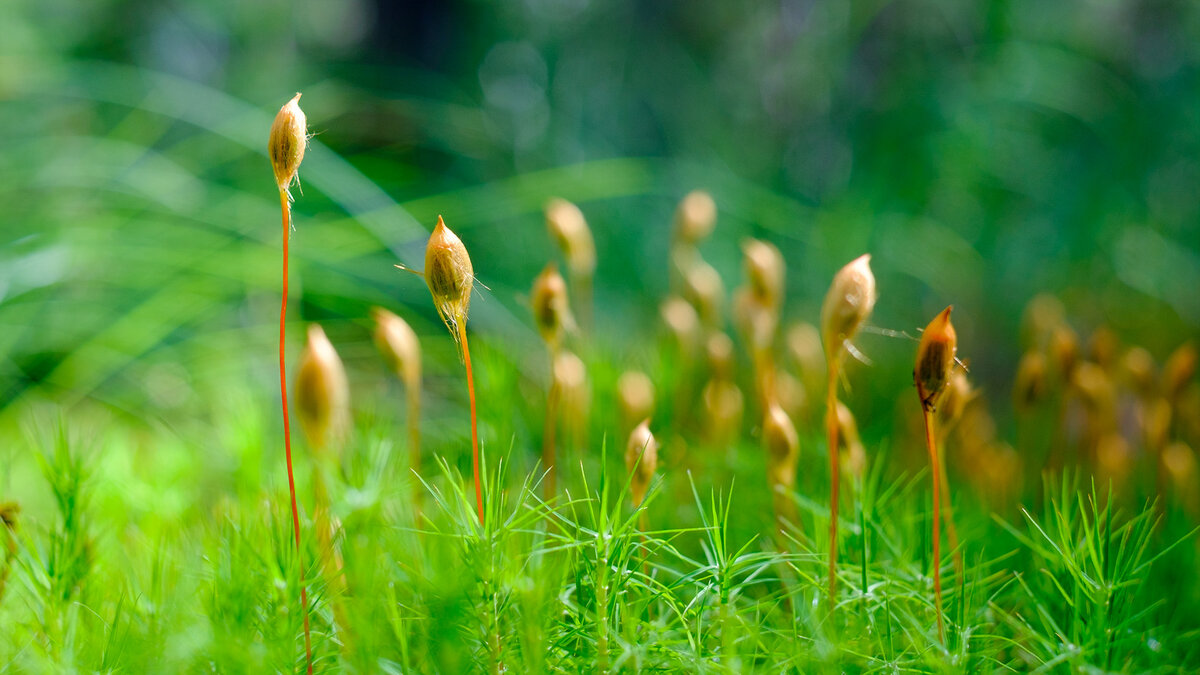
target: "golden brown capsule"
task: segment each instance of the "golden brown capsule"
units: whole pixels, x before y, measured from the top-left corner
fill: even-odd
[[[1094,331],[1088,340],[1087,347],[1087,354],[1089,359],[1110,373],[1116,365],[1120,348],[1120,340],[1114,331],[1107,326],[1102,325]]]
[[[1064,322],[1065,308],[1059,299],[1048,293],[1041,293],[1032,298],[1025,308],[1022,319],[1022,339],[1025,350],[1035,350],[1043,348],[1054,330]]]
[[[823,391],[826,366],[822,349],[820,335],[816,327],[808,323],[800,322],[791,326],[787,332],[786,345],[789,354],[810,397],[817,399]]]
[[[877,299],[875,279],[870,269],[870,254],[864,254],[844,266],[835,276],[822,305],[821,320],[821,330],[827,361],[834,361],[841,352],[845,342],[852,339],[861,325],[869,316]]]
[[[296,93],[294,97],[280,109],[275,118],[269,134],[268,150],[278,187],[282,191],[286,191],[297,176],[298,170],[304,156],[308,140],[305,115],[298,105],[301,93]]]
[[[319,325],[313,324],[309,326],[306,345],[295,381],[297,413],[306,436],[314,448],[323,449],[336,440],[349,428],[349,388],[345,369],[335,349]]]
[[[732,381],[713,378],[705,386],[701,395],[705,421],[705,431],[710,443],[723,444],[735,437],[741,428],[744,411],[744,397],[739,387]]]
[[[635,508],[641,506],[657,467],[657,460],[658,444],[649,428],[649,419],[641,422],[631,433],[628,440],[625,455],[625,463],[630,475],[630,486],[633,504]]]
[[[684,280],[683,292],[685,299],[693,305],[704,325],[710,327],[715,327],[721,324],[725,289],[720,276],[716,269],[702,260],[696,259],[684,272]]]
[[[932,320],[923,332],[918,348],[914,379],[920,395],[922,404],[927,411],[934,411],[938,400],[949,381],[955,363],[957,344],[956,333],[950,320],[951,307],[947,307]]]
[[[552,366],[553,381],[560,393],[562,414],[565,429],[570,433],[575,442],[582,442],[581,436],[586,431],[588,412],[591,407],[591,392],[588,384],[586,367],[582,359],[574,353],[565,349],[560,351],[554,359]]]
[[[1043,399],[1047,391],[1047,365],[1045,356],[1041,353],[1031,351],[1024,354],[1018,363],[1013,392],[1015,408],[1020,411],[1028,410],[1032,408]]]
[[[391,371],[407,386],[419,386],[421,377],[421,359],[419,339],[408,323],[394,313],[379,307],[375,307],[370,311],[375,325],[373,336],[374,343]]]
[[[755,299],[766,306],[775,308],[782,304],[783,298],[786,267],[783,257],[778,248],[771,243],[755,239],[747,239],[742,245],[744,269],[750,289]]]
[[[970,382],[965,371],[961,369],[955,369],[952,373],[949,381],[938,405],[937,416],[939,429],[944,431],[949,429],[958,421],[967,405],[974,395]]]
[[[710,372],[716,379],[732,380],[735,367],[735,357],[733,341],[723,332],[714,332],[709,336],[705,346],[706,356]]]
[[[655,402],[655,387],[650,378],[644,372],[631,370],[624,373],[619,377],[617,383],[618,405],[622,421],[622,429],[629,429],[640,420],[649,418],[653,413]]]
[[[1163,392],[1171,402],[1176,400],[1195,374],[1200,356],[1194,343],[1189,341],[1179,346],[1165,361],[1162,374],[1163,384]]]
[[[763,438],[767,454],[768,480],[774,491],[781,487],[791,489],[795,483],[795,473],[799,450],[799,437],[792,420],[779,405],[773,403],[768,405],[763,422]]]
[[[1057,374],[1063,382],[1069,382],[1076,367],[1080,361],[1080,351],[1078,335],[1068,326],[1063,324],[1054,328],[1050,335],[1049,354]]]
[[[700,318],[694,307],[690,303],[678,296],[671,296],[664,301],[660,307],[660,316],[679,349],[687,356],[692,356],[699,345],[701,334]]]
[[[582,213],[576,205],[564,199],[555,198],[547,202],[544,211],[547,228],[565,255],[570,273],[577,276],[590,277],[594,272],[596,265],[596,252],[592,234]]]
[[[696,190],[685,196],[678,205],[675,215],[675,236],[678,241],[691,245],[695,245],[710,235],[715,226],[717,214],[716,206],[710,194],[701,190]]]
[[[563,331],[571,324],[566,282],[560,274],[555,263],[550,262],[534,281],[531,294],[531,304],[536,325],[543,339],[552,349],[556,349],[561,340]]]
[[[445,224],[439,214],[437,225],[432,233],[426,248],[424,276],[431,293],[436,309],[457,343],[459,339],[459,329],[467,320],[474,279],[472,263],[465,247],[461,241]]]
[[[1119,366],[1119,371],[1123,384],[1138,396],[1144,399],[1152,397],[1155,393],[1157,388],[1157,370],[1153,356],[1144,348],[1135,346],[1131,348],[1122,356]]]

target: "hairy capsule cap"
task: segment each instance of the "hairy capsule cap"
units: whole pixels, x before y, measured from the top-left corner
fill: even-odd
[[[279,110],[272,125],[269,136],[268,150],[279,190],[286,190],[295,179],[306,149],[308,139],[305,115],[298,105],[301,93],[296,93],[294,97]]]
[[[349,388],[345,369],[335,349],[319,325],[309,325],[306,344],[295,381],[295,402],[299,419],[305,434],[313,448],[324,449],[349,428]]]
[[[370,312],[375,325],[373,340],[389,369],[409,387],[419,386],[421,375],[421,360],[419,339],[408,323],[394,313],[379,307],[373,307]]]
[[[625,455],[625,461],[627,469],[630,473],[631,491],[634,507],[641,505],[657,467],[657,458],[658,444],[649,428],[649,418],[636,426],[631,433],[628,440]]]
[[[784,285],[786,266],[780,250],[769,242],[755,239],[747,239],[742,245],[744,268],[751,291],[756,300],[769,307],[776,308],[782,304],[784,292]]]
[[[923,333],[918,347],[916,365],[914,371],[914,379],[925,410],[934,411],[936,403],[949,381],[954,366],[957,346],[957,336],[950,319],[951,307],[947,307],[930,322]]]
[[[534,281],[531,293],[532,312],[538,329],[543,339],[552,349],[557,347],[560,342],[564,329],[570,326],[571,322],[566,282],[558,271],[556,263],[550,262]]]
[[[1044,397],[1047,391],[1047,360],[1041,352],[1031,351],[1025,353],[1019,361],[1015,378],[1013,392],[1015,409],[1022,411],[1030,409],[1037,405]]]
[[[701,190],[696,190],[685,196],[678,205],[675,215],[675,234],[678,241],[691,245],[695,245],[710,235],[714,228],[717,216],[717,210],[714,200],[708,192]]]
[[[772,486],[782,485],[789,488],[795,484],[795,469],[799,452],[799,440],[797,431],[791,419],[779,405],[771,402],[766,411],[763,424],[763,437],[768,459],[768,479]]]
[[[832,362],[838,357],[845,342],[851,339],[870,314],[877,299],[875,279],[869,267],[870,255],[864,254],[846,265],[836,274],[824,300],[821,315],[821,330],[827,361]]]
[[[574,204],[563,199],[555,198],[545,204],[544,213],[548,230],[564,253],[570,272],[576,276],[591,277],[596,266],[596,252],[592,234],[580,209]]]
[[[437,224],[429,239],[426,250],[424,275],[438,313],[457,342],[459,338],[459,326],[466,323],[474,278],[471,260],[463,243],[444,223],[440,214]]]
[[[647,419],[652,415],[655,403],[655,388],[653,383],[647,375],[640,371],[627,371],[618,378],[617,384],[618,404],[622,421],[622,429],[631,428],[638,420]]]

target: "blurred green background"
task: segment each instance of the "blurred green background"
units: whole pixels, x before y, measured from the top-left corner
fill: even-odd
[[[544,354],[527,314],[528,285],[554,251],[540,209],[554,195],[581,205],[598,240],[598,339],[631,366],[652,357],[658,303],[667,291],[666,259],[673,207],[693,187],[712,191],[721,216],[703,251],[731,288],[741,283],[739,240],[750,235],[773,241],[788,262],[786,319],[814,321],[832,273],[861,252],[871,252],[881,294],[873,324],[912,333],[953,302],[962,355],[1004,419],[1024,305],[1039,291],[1059,294],[1081,336],[1106,323],[1159,358],[1200,329],[1200,200],[1200,5],[1181,1],[998,2],[789,0],[769,3],[528,0],[521,2],[295,2],[10,0],[0,5],[0,192],[0,427],[10,448],[30,409],[95,402],[107,413],[185,432],[213,408],[269,407],[276,394],[275,348],[280,257],[278,206],[264,144],[273,114],[298,90],[315,138],[296,194],[289,363],[296,362],[306,322],[321,321],[351,369],[357,391],[382,391],[385,375],[369,341],[368,307],[381,304],[413,322],[435,364],[427,368],[434,421],[464,401],[456,357],[420,280],[393,269],[397,261],[420,267],[425,236],[440,213],[468,246],[484,289],[475,299],[471,326],[490,355],[527,367],[533,393],[544,377]],[[886,411],[909,384],[913,342],[867,334],[860,345],[876,364],[855,376],[860,393]]]

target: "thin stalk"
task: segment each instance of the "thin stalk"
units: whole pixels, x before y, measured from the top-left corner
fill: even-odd
[[[869,587],[868,574],[868,541],[867,543],[868,532],[865,521],[865,499],[858,501],[859,521],[861,536],[861,573],[862,593],[865,600]],[[859,490],[860,495],[864,489],[860,482]]]
[[[546,414],[543,433],[542,462],[545,470],[544,497],[547,502],[556,495],[556,470],[555,439],[557,419],[557,409],[561,394],[558,380],[554,376],[553,370],[555,364],[556,350],[552,349],[550,353],[551,383],[548,393],[547,400]]]
[[[954,552],[954,561],[957,578],[961,581],[964,573],[962,552],[959,546],[959,539],[953,516],[953,509],[945,457],[945,438],[938,448],[938,468],[941,478],[940,483],[941,487],[942,499],[945,505],[944,520],[949,548]]]
[[[829,608],[831,612],[835,605],[836,583],[837,585],[836,572],[838,519],[840,476],[840,466],[838,448],[837,396],[836,391],[838,371],[838,358],[829,359],[826,420],[825,419],[830,459],[831,473],[830,534],[829,567]]]
[[[410,470],[419,476],[421,463],[420,442],[420,384],[419,377],[417,382],[405,382],[407,401],[407,413],[409,432]],[[419,523],[422,515],[421,490],[414,488],[413,492],[414,512],[414,520]]]
[[[926,407],[923,411],[926,441],[931,463],[931,470],[933,485],[933,507],[932,526],[933,566],[936,610],[939,638],[945,645],[945,633],[942,609],[942,594],[940,570],[940,469],[934,431],[934,421],[932,412]],[[922,400],[927,399],[922,392]]]
[[[457,325],[460,340],[462,347],[467,379],[470,406],[471,420],[472,450],[473,469],[478,515],[481,528],[484,524],[484,514],[481,483],[480,466],[480,457],[477,428],[476,401],[472,367],[467,336],[465,329],[465,321],[459,321]]]
[[[285,353],[285,324],[288,294],[288,279],[290,216],[290,206],[287,191],[280,188],[279,192],[282,215],[282,285],[279,336],[279,358],[280,380],[286,459],[294,534],[298,561],[307,670],[310,675],[313,671],[310,629],[304,569],[300,540],[300,526],[293,469],[290,435],[286,378]]]
[[[572,283],[574,287],[575,309],[575,314],[584,333],[589,335],[593,327],[593,278],[591,274],[577,274],[572,276]]]
[[[347,587],[343,563],[335,547],[335,522],[332,515],[332,504],[325,478],[327,468],[315,462],[313,466],[312,479],[314,498],[313,526],[316,530],[317,541],[321,559],[321,567],[336,626],[339,630],[343,653],[348,654],[352,652],[353,638],[348,617],[344,603]]]

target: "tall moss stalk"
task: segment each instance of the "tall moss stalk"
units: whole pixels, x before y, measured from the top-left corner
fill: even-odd
[[[483,504],[476,407],[476,395],[466,325],[474,279],[473,268],[468,252],[462,242],[445,224],[440,215],[426,248],[424,277],[439,315],[459,347],[466,371],[470,410],[470,420],[472,444],[472,462],[478,515],[480,526],[484,525],[485,514]]]
[[[863,255],[846,265],[836,274],[823,303],[821,315],[821,329],[828,374],[825,423],[830,461],[831,494],[830,499],[830,515],[828,604],[831,610],[836,604],[836,576],[838,521],[840,493],[840,459],[838,451],[838,434],[839,430],[837,389],[842,358],[853,337],[870,314],[876,301],[875,279],[869,267],[870,255]]]
[[[926,443],[931,465],[933,510],[931,528],[935,606],[939,638],[944,645],[945,639],[941,579],[940,530],[941,518],[940,503],[943,493],[941,482],[944,478],[938,448],[936,426],[936,406],[948,383],[955,363],[957,343],[956,333],[950,321],[951,308],[947,307],[932,320],[923,333],[919,344],[914,372],[914,380],[922,407]]]
[[[297,93],[277,114],[270,131],[268,149],[277,184],[281,208],[282,232],[282,283],[279,328],[279,361],[281,404],[284,430],[285,449],[294,537],[297,551],[307,670],[311,675],[313,667],[307,596],[300,536],[300,527],[292,458],[286,377],[285,344],[288,295],[290,219],[290,184],[297,179],[298,169],[302,161],[308,140],[305,116],[298,104],[301,94]]]

